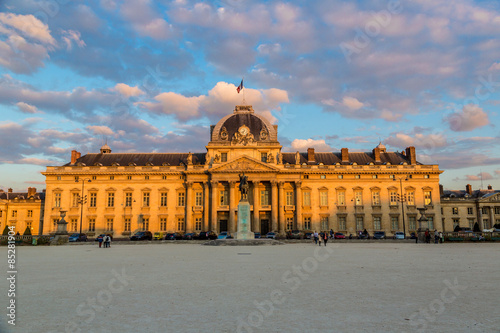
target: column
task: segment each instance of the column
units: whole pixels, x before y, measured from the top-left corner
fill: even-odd
[[[234,181],[230,181],[229,184],[229,217],[228,230],[231,234],[235,232],[235,227],[236,223],[235,218],[235,210],[237,207],[235,204],[235,186],[236,182]]]
[[[496,221],[494,219],[494,206],[490,206],[489,209],[489,227],[490,229],[493,228],[494,225]],[[482,229],[481,230],[482,232]]]
[[[210,230],[209,225],[209,209],[210,205],[209,200],[209,187],[208,182],[204,182],[203,185],[204,192],[203,195],[204,204],[203,219],[203,224],[202,231],[208,231]]]
[[[284,182],[279,182],[278,186],[279,190],[278,194],[279,198],[279,220],[278,225],[280,234],[285,234],[285,229],[284,208],[285,204],[284,197]]]
[[[253,182],[253,224],[252,231],[255,232],[259,232],[261,231],[260,226],[260,216],[259,212],[260,208],[259,191],[259,182]]]
[[[193,232],[192,211],[193,206],[192,203],[192,188],[193,182],[186,182],[186,200],[185,221],[186,233],[188,233]]]
[[[217,196],[218,184],[220,184],[216,181],[210,181],[211,187],[211,213],[210,230],[211,230],[217,233],[219,232],[217,224],[217,204],[218,200]]]
[[[277,181],[271,181],[272,189],[272,220],[271,231],[275,231],[274,232],[278,230],[278,212],[279,208],[278,203],[278,192]]]
[[[296,181],[295,184],[296,191],[295,194],[295,202],[296,222],[296,228],[299,230],[303,230],[302,209],[302,193],[301,189],[302,183],[301,181]]]

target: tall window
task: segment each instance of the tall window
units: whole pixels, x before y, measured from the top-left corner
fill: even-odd
[[[195,205],[198,206],[202,206],[203,204],[203,193],[201,191],[197,191],[196,193],[195,191]]]
[[[160,206],[165,207],[167,206],[167,192],[162,192],[160,195]]]
[[[54,196],[54,207],[61,207],[61,193],[55,193]]]
[[[270,205],[269,191],[267,190],[262,190],[260,191],[261,197],[261,205]]]
[[[486,207],[482,207],[481,209],[481,213],[484,215],[488,214],[488,208]]]
[[[129,232],[131,231],[131,221],[130,223],[131,219],[129,218],[125,218],[124,225],[124,231]]]
[[[132,205],[132,193],[128,192],[125,195],[125,206],[127,207],[131,207]]]
[[[12,213],[12,218],[17,218],[18,212],[17,210],[13,210]]]
[[[228,190],[221,190],[220,193],[220,204],[221,206],[225,206],[229,204]]]
[[[428,228],[431,230],[435,229],[434,228],[434,217],[430,216],[432,217],[427,217],[428,221]]]
[[[329,220],[328,216],[322,216],[320,220],[321,224],[321,230],[323,231],[327,231],[329,228],[328,218]]]
[[[356,227],[358,231],[363,231],[364,227],[364,221],[363,216],[356,216]]]
[[[345,204],[345,192],[343,191],[339,191],[337,195],[338,196],[338,200],[337,204],[340,206],[345,206],[346,202]]]
[[[468,211],[468,215],[473,215],[474,214],[473,209],[473,207],[468,207],[467,210]]]
[[[150,230],[149,229],[149,218],[143,218],[142,229],[144,231]]]
[[[293,217],[287,217],[286,220],[286,227],[287,229],[285,230],[292,230],[293,228],[294,220],[293,222]]]
[[[304,217],[304,229],[307,230],[311,230],[311,217]]]
[[[452,212],[454,215],[458,215],[458,207],[452,207]]]
[[[468,219],[469,228],[472,230],[473,230],[475,222],[474,223],[474,219]]]
[[[398,203],[398,194],[396,190],[391,190],[389,194],[390,196],[390,205],[397,205]]]
[[[432,203],[432,195],[431,191],[424,191],[424,204],[427,205],[431,205]]]
[[[413,191],[407,191],[407,204],[411,206],[414,206],[415,204],[415,192]]]
[[[399,220],[398,216],[391,216],[391,230],[399,230]]]
[[[149,207],[150,205],[150,193],[148,192],[144,192],[143,195],[143,207]]]
[[[267,153],[262,152],[261,155],[261,162],[267,162]]]
[[[32,228],[32,222],[27,222],[26,224],[27,228],[31,230]]]
[[[92,207],[96,207],[97,199],[97,193],[93,192],[95,193],[90,193],[90,199],[89,206]]]
[[[483,225],[484,229],[488,229],[490,228],[490,224],[488,219],[483,219]]]
[[[27,216],[28,218],[32,218],[33,216],[33,210],[28,210],[27,212]]]
[[[95,220],[96,219],[93,218],[89,219],[88,230],[90,232],[94,232],[95,230]]]
[[[311,206],[311,193],[309,191],[305,191],[304,193],[303,191],[303,203],[302,201],[303,206]]]
[[[72,207],[78,207],[80,195],[77,193],[72,193]]]
[[[112,218],[108,218],[107,220],[106,231],[113,231],[113,220]]]
[[[185,192],[178,192],[178,206],[180,207],[184,207],[185,205]]]
[[[201,217],[197,217],[196,219],[195,217],[195,230],[197,231],[201,231],[202,229],[202,219]]]
[[[416,217],[414,216],[410,216],[408,217],[409,221],[409,229],[412,230],[416,230]]]
[[[77,219],[71,219],[71,230],[74,232],[78,231],[77,230]]]
[[[328,192],[326,191],[321,191],[320,194],[320,206],[328,206]]]
[[[375,216],[373,217],[373,221],[374,227],[373,225],[374,230],[381,230],[381,217],[379,216]]]
[[[221,162],[227,162],[227,153],[221,153]]]
[[[294,205],[294,195],[293,191],[287,191],[286,194],[286,205]]]
[[[495,209],[495,214],[500,214],[500,207],[498,206],[497,206],[493,209]]]
[[[376,206],[380,205],[380,192],[378,191],[373,191],[372,194],[372,205]]]
[[[162,231],[166,231],[167,227],[167,218],[160,218],[160,230]]]
[[[363,205],[362,195],[362,191],[355,191],[355,205],[358,206]]]
[[[114,207],[114,205],[115,193],[108,193],[107,204],[108,207]]]
[[[177,220],[177,231],[184,231],[184,217],[179,217]]]
[[[454,218],[453,221],[453,230],[458,226],[460,225],[459,220],[458,218]]]
[[[341,230],[346,230],[346,217],[344,216],[339,216],[338,219],[338,229]]]

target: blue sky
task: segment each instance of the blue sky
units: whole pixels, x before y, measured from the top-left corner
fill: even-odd
[[[61,165],[69,161],[72,148],[84,153],[97,152],[106,140],[114,152],[203,152],[209,139],[209,128],[241,102],[242,95],[236,93],[236,87],[244,75],[246,101],[279,126],[279,138],[286,151],[304,151],[311,146],[320,151],[337,151],[344,146],[355,151],[371,151],[381,140],[392,152],[414,145],[421,163],[437,163],[444,171],[440,181],[447,189],[463,189],[468,182],[476,189],[489,184],[500,189],[500,134],[498,129],[500,105],[500,3],[496,1],[439,0],[387,1],[250,1],[242,0],[194,1],[185,0],[167,1],[129,0],[125,1],[5,0],[0,6],[0,189],[24,190],[29,186],[44,188],[44,178],[40,173],[48,165]]]

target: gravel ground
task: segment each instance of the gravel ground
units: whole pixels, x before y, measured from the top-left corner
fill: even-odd
[[[117,243],[107,250],[90,243],[81,246],[17,247],[17,311],[16,326],[7,325],[4,313],[1,332],[301,332],[431,332],[500,332],[498,279],[500,271],[499,244],[458,244],[358,243],[329,243],[326,248],[304,243],[273,246],[203,246],[199,244],[135,244]],[[8,284],[4,281],[0,300],[6,310]],[[0,266],[7,276],[7,259]],[[5,259],[8,249],[1,247],[0,251]]]

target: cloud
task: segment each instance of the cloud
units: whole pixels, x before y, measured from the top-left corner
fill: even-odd
[[[71,51],[73,43],[77,45],[80,48],[85,47],[86,45],[84,41],[81,38],[80,32],[71,30],[69,30],[63,32],[62,40],[66,45],[68,51]]]
[[[486,114],[480,106],[470,104],[463,107],[461,111],[453,113],[445,117],[445,121],[449,123],[450,130],[461,132],[462,131],[471,131],[478,128],[488,125],[490,123],[487,112]]]
[[[428,134],[416,133],[412,135],[401,133],[397,133],[384,140],[385,143],[394,147],[404,148],[410,146],[414,146],[419,149],[428,150],[434,150],[438,148],[445,147],[449,144],[445,135],[441,133],[435,134]]]
[[[132,97],[142,95],[146,93],[136,86],[132,87],[126,84],[122,83],[117,83],[113,90],[117,91],[123,95],[127,97]]]
[[[465,180],[472,181],[486,180],[490,180],[494,178],[493,177],[490,173],[484,172],[482,172],[476,175],[467,175],[465,176]]]
[[[96,135],[108,135],[110,136],[114,134],[112,130],[108,127],[106,126],[87,126],[86,129]]]
[[[45,24],[33,15],[18,15],[11,13],[0,13],[0,33],[3,29],[4,34],[7,27],[13,28],[19,33],[25,37],[32,39],[43,44],[48,45],[56,46],[56,40],[52,36],[48,27],[49,26]]]
[[[316,152],[329,152],[333,150],[333,148],[327,144],[326,144],[325,140],[321,139],[317,140],[311,139],[295,139],[291,142],[290,147],[285,147],[284,151],[300,151],[302,152],[307,151],[308,148],[314,148]]]
[[[23,102],[18,102],[16,104],[18,108],[21,112],[31,114],[35,113],[39,113],[38,109],[36,107]]]
[[[500,70],[500,62],[497,62],[493,64],[489,67],[488,71],[495,71]]]
[[[172,36],[171,27],[152,7],[153,3],[149,0],[126,0],[121,6],[120,11],[123,17],[130,22],[135,30],[141,35],[150,37],[159,40],[165,40]]]

